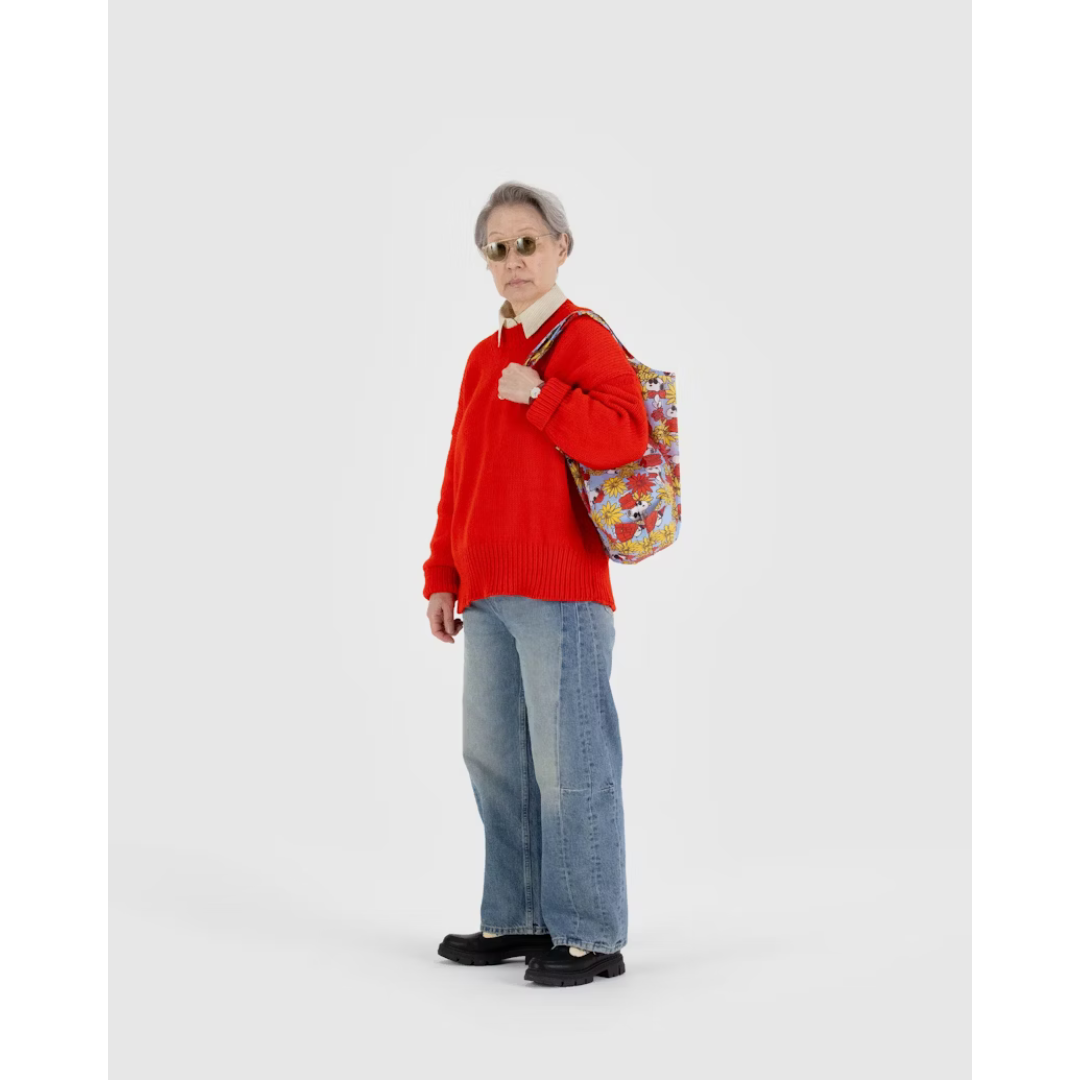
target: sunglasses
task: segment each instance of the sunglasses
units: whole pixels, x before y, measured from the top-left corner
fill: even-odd
[[[483,255],[491,262],[499,262],[505,260],[509,252],[510,245],[513,244],[517,253],[523,256],[528,256],[536,252],[538,236],[521,236],[521,237],[489,243],[481,248]],[[539,236],[555,236],[553,232]]]

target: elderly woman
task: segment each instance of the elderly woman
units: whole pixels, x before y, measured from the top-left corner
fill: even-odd
[[[476,221],[475,242],[501,298],[497,330],[472,348],[463,374],[430,550],[423,567],[431,633],[450,645],[464,629],[464,756],[485,834],[485,864],[479,932],[447,935],[438,954],[468,965],[525,957],[525,978],[550,985],[574,985],[624,973],[627,909],[619,721],[609,682],[615,633],[609,559],[569,472],[563,453],[590,469],[614,468],[636,460],[646,452],[649,428],[639,378],[622,347],[605,327],[588,316],[573,318],[541,361],[530,367],[523,363],[548,332],[578,308],[556,285],[558,270],[573,249],[573,238],[561,202],[548,192],[513,182],[496,188]]]

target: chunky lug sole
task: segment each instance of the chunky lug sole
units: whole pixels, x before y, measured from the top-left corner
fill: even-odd
[[[581,961],[582,966],[577,967],[573,970],[547,971],[538,963],[529,963],[524,974],[524,978],[543,985],[560,986],[570,986],[591,983],[596,976],[609,978],[624,974],[625,964],[621,951],[613,954],[595,955],[590,963],[588,957],[572,958]]]
[[[464,947],[444,941],[438,947],[438,954],[447,959],[460,963],[473,966],[481,966],[501,963],[506,960],[523,957],[527,963],[533,958],[545,955],[551,948],[550,937],[542,941],[534,943],[511,940],[509,944],[492,945],[481,948]],[[500,939],[485,939],[494,943]]]

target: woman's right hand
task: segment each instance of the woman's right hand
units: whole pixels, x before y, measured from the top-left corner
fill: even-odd
[[[432,634],[438,639],[447,643],[454,644],[454,636],[463,628],[463,620],[459,618],[454,619],[454,613],[456,594],[449,592],[435,592],[430,596],[427,612]]]

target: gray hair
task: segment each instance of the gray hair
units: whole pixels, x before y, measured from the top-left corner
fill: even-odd
[[[489,215],[496,206],[528,204],[539,213],[549,232],[559,235],[565,233],[568,241],[567,256],[573,249],[573,237],[562,202],[554,194],[532,186],[509,181],[499,185],[492,193],[477,219],[474,234],[475,243],[478,249],[487,244],[487,223]]]

